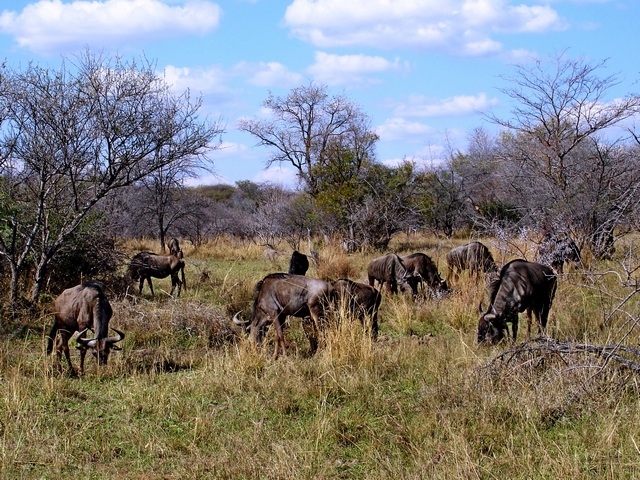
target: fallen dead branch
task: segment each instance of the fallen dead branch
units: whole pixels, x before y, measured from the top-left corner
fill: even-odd
[[[533,365],[538,363],[542,359],[554,356],[568,366],[576,366],[576,360],[569,357],[580,356],[580,363],[584,366],[603,368],[610,362],[614,362],[620,367],[636,372],[640,372],[640,349],[618,344],[611,344],[601,346],[590,344],[560,341],[550,337],[538,337],[519,344],[503,352],[480,369],[497,370],[525,364]]]

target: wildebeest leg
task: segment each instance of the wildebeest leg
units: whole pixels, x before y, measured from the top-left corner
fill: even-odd
[[[175,291],[176,286],[178,287],[178,291],[177,295],[178,297],[180,296],[181,288],[181,283],[178,276],[178,272],[171,274],[172,290],[171,288],[170,295],[173,295],[174,289]]]
[[[516,341],[518,329],[518,315],[516,312],[516,314],[512,316],[511,320],[512,326],[512,343],[515,343]]]
[[[139,283],[139,294],[142,295],[143,288],[145,277],[141,275]]]
[[[283,355],[286,355],[286,351],[284,339],[284,335],[283,326],[286,319],[286,315],[279,314],[277,318],[274,326],[276,333],[276,341],[273,354],[273,359],[277,358],[279,354],[280,346]]]
[[[318,332],[316,320],[311,317],[304,317],[302,320],[302,324],[304,332],[310,344],[310,352],[313,356],[317,350],[318,346]]]
[[[87,348],[83,346],[79,346],[80,354],[80,369],[79,371],[81,375],[84,375],[84,365]],[[78,339],[81,338],[85,338],[86,336],[86,329],[85,331],[78,335]]]
[[[540,310],[533,311],[534,312],[538,326],[538,330],[540,335],[546,335],[546,326],[548,318],[549,310],[548,308],[543,306]]]
[[[147,280],[151,293],[151,294],[153,298],[155,296],[152,283],[151,276],[147,276]]]
[[[370,330],[372,339],[377,339],[378,333],[378,326],[377,311],[372,313],[372,315],[368,316],[370,319]]]
[[[56,347],[56,360],[58,371],[61,371],[61,358],[63,352],[69,367],[69,371],[71,376],[76,376],[77,374],[75,369],[71,361],[69,347],[68,342],[72,334],[66,330],[59,330],[58,339]]]
[[[532,315],[532,309],[527,307],[526,311],[527,319],[527,339],[528,341],[531,337]],[[538,312],[536,312],[536,320],[538,324],[538,328],[540,332],[540,324],[538,316]]]

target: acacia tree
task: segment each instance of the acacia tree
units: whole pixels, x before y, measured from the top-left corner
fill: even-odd
[[[6,72],[7,88],[1,92],[3,120],[0,142],[3,181],[1,194],[6,203],[1,213],[0,254],[8,261],[11,270],[10,299],[14,305],[18,298],[19,279],[31,256],[35,258],[31,301],[37,300],[51,260],[98,202],[111,192],[139,181],[161,169],[186,159],[203,158],[212,146],[212,141],[223,132],[219,124],[198,117],[200,102],[192,102],[188,94],[175,95],[149,62],[126,62],[119,58],[107,58],[87,52],[74,63],[64,61],[58,70],[30,65],[23,71]]]
[[[607,192],[599,198],[604,202],[615,202],[633,192],[613,192],[620,186],[609,181],[628,161],[622,156],[611,156],[611,146],[625,143],[623,138],[611,138],[613,127],[636,113],[640,105],[640,97],[631,95],[615,101],[608,101],[607,96],[612,88],[619,83],[617,75],[601,76],[607,61],[590,64],[580,60],[571,60],[562,54],[556,57],[515,66],[515,73],[507,79],[511,85],[500,90],[515,102],[510,119],[502,119],[492,114],[487,115],[491,121],[507,129],[501,140],[502,158],[501,175],[509,180],[514,202],[529,210],[538,224],[546,224],[554,221],[554,217],[562,219],[565,226],[583,229],[583,234],[591,244],[596,255],[605,255],[607,242],[602,243],[602,238],[612,238],[613,228],[629,213],[629,209],[603,208],[616,215],[614,221],[607,215],[592,216],[589,222],[584,217],[584,210],[581,206],[587,193],[595,191]],[[633,179],[628,187],[635,188]],[[634,208],[629,201],[624,204]],[[534,202],[525,206],[526,201]]]
[[[321,190],[322,174],[332,162],[339,161],[346,154],[357,170],[374,156],[373,149],[378,137],[371,129],[368,118],[357,105],[342,96],[329,96],[326,85],[311,84],[295,88],[284,98],[271,95],[262,103],[271,113],[270,119],[247,119],[239,122],[239,129],[254,135],[258,140],[258,145],[270,147],[273,151],[266,165],[281,163],[289,163],[296,169],[298,176],[314,198]]]

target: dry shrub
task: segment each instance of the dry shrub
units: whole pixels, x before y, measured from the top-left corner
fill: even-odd
[[[358,276],[360,270],[356,269],[352,263],[350,257],[336,250],[329,250],[320,255],[320,259],[316,268],[318,278],[324,279],[329,281],[333,281],[342,278],[354,278]]]
[[[194,301],[184,302],[171,300],[167,301],[153,301],[139,300],[135,305],[125,301],[114,305],[115,314],[111,325],[123,330],[127,336],[128,346],[146,348],[164,345],[171,348],[190,348],[207,348],[220,346],[235,340],[237,333],[228,316],[217,306]]]

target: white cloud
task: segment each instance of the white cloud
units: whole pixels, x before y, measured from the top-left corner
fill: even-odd
[[[167,83],[175,90],[179,92],[189,89],[204,94],[216,94],[228,92],[226,84],[230,75],[219,67],[215,66],[204,68],[177,67],[169,64],[164,70],[164,76]]]
[[[287,167],[280,165],[274,165],[261,171],[253,177],[253,182],[260,183],[266,182],[279,185],[290,188],[292,188],[298,185],[298,179],[296,175],[296,171],[292,168]]]
[[[335,85],[347,83],[352,86],[355,83],[367,83],[376,82],[369,75],[373,74],[400,70],[405,68],[397,58],[392,62],[380,56],[371,56],[359,54],[351,55],[340,55],[330,54],[323,52],[316,52],[315,57],[315,63],[306,70],[313,76],[316,80],[329,85]]]
[[[74,1],[65,4],[60,0],[41,0],[26,6],[21,12],[5,10],[0,14],[0,31],[14,36],[19,46],[41,53],[48,53],[77,48],[85,45],[101,47],[106,45],[110,47],[128,45],[132,42],[183,35],[203,35],[218,27],[222,9],[216,4],[203,0],[186,1],[178,5],[170,5],[159,0],[130,0]]]
[[[244,62],[235,67],[237,71],[241,71],[244,77],[248,78],[247,83],[254,86],[261,87],[292,87],[299,84],[303,81],[302,75],[288,70],[286,66],[278,62],[262,62],[253,64]]]
[[[396,107],[395,112],[398,116],[427,117],[458,116],[472,114],[485,109],[498,103],[496,99],[489,99],[485,93],[481,93],[475,96],[463,95],[440,100],[434,100],[419,96],[412,97],[407,102]]]
[[[297,37],[322,48],[352,46],[384,48],[413,48],[451,52],[460,55],[477,56],[500,52],[503,46],[491,36],[497,33],[534,33],[567,27],[558,14],[548,5],[514,5],[508,0],[453,0],[446,2],[439,0],[349,0],[294,0],[285,12],[285,23]]]
[[[386,120],[384,124],[378,126],[375,130],[382,141],[396,141],[400,140],[409,141],[412,139],[423,140],[425,136],[433,134],[434,130],[432,127],[418,122],[410,122],[401,118],[391,118]]]

